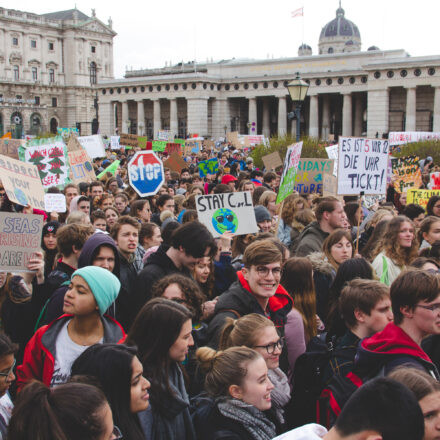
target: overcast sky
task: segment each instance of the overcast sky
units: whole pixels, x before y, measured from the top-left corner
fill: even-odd
[[[339,0],[276,0],[272,1],[252,0],[167,0],[157,1],[151,0],[139,1],[77,0],[76,4],[78,9],[90,16],[92,7],[96,9],[96,16],[105,23],[112,17],[114,30],[118,33],[114,40],[114,68],[116,77],[122,77],[127,67],[131,69],[162,67],[167,63],[194,60],[205,63],[207,59],[252,58],[259,59],[296,56],[298,47],[303,40],[312,47],[314,55],[318,52],[317,46],[321,28],[334,17]],[[440,0],[421,0],[417,2],[406,0],[342,0],[346,18],[357,24],[361,34],[363,51],[375,44],[381,49],[405,49],[411,56],[432,55],[440,54],[438,31],[438,18],[440,14]],[[47,0],[1,0],[2,7],[32,12],[39,14],[74,8],[75,1],[59,0],[55,2]],[[291,12],[304,5],[304,17],[291,18]]]

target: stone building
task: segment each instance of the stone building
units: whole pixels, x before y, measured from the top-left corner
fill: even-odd
[[[0,8],[0,135],[11,130],[15,137],[49,131],[56,132],[57,127],[75,127],[79,122],[82,134],[89,134],[98,129],[96,98],[96,85],[98,81],[113,78],[113,39],[116,34],[112,29],[111,18],[107,25],[100,21],[92,10],[91,18],[76,9],[39,15],[10,9]]]
[[[287,115],[293,106],[285,85],[298,73],[310,84],[308,95],[303,106],[301,129],[304,134],[325,139],[330,135],[382,136],[390,131],[440,131],[440,56],[411,57],[403,50],[380,50],[375,46],[361,52],[361,36],[358,27],[346,18],[340,4],[335,18],[323,27],[318,44],[319,54],[313,56],[311,47],[304,43],[299,49],[298,57],[264,60],[233,59],[201,64],[187,63],[162,68],[126,72],[125,78],[99,81],[99,120],[101,133],[109,135],[116,131],[145,134],[151,139],[161,129],[170,129],[173,134],[181,136],[190,133],[220,137],[230,130],[245,133],[254,121],[258,134],[282,134],[290,131],[295,134],[295,121],[289,120]]]

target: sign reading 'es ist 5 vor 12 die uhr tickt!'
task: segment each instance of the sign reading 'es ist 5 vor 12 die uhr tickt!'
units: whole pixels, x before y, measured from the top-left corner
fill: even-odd
[[[389,145],[388,140],[375,139],[339,137],[339,143],[338,166],[338,194],[343,195],[358,195],[362,192],[365,194],[386,194]]]

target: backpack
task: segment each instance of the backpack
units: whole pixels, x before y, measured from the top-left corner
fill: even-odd
[[[340,359],[349,361],[353,361],[356,351],[356,346],[351,346],[336,348],[336,336],[329,337],[327,333],[324,333],[311,339],[307,346],[306,352],[299,356],[296,361],[293,373],[293,382],[292,399],[286,410],[286,419],[288,423],[289,429],[295,428],[310,423],[316,422],[317,418],[317,402],[328,381],[333,377],[339,375],[335,360],[336,356]]]

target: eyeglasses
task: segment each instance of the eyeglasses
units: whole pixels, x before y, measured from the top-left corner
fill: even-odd
[[[13,365],[11,367],[6,373],[0,372],[0,376],[5,377],[5,380],[11,375],[16,364],[16,359],[14,359]]]
[[[119,440],[123,439],[123,436],[119,428],[115,425],[114,424],[114,428],[112,434],[111,440]]]
[[[266,349],[267,353],[270,354],[274,354],[274,353],[277,348],[280,350],[284,347],[285,339],[284,337],[281,337],[277,342],[263,346],[254,346],[254,348],[262,348]]]
[[[436,303],[428,306],[422,305],[417,305],[414,307],[419,307],[424,309],[432,311],[432,312],[440,310],[440,303]]]
[[[259,266],[255,268],[259,276],[265,277],[269,275],[269,273],[272,273],[274,277],[279,277],[281,274],[281,269],[282,268],[278,267],[271,269],[267,267],[263,266]]]

